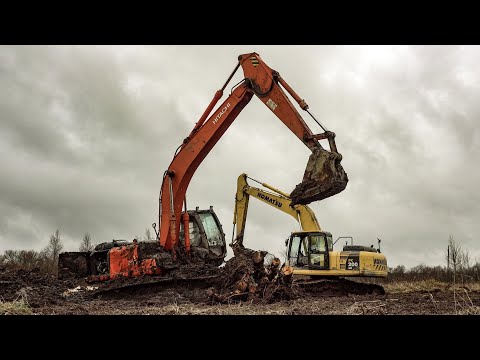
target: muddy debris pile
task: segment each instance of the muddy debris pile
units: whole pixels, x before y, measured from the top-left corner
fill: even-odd
[[[292,283],[292,273],[290,268],[281,268],[279,259],[275,257],[266,262],[267,251],[257,251],[245,248],[242,245],[233,247],[235,256],[226,262],[224,269],[223,282],[219,288],[211,288],[206,291],[212,302],[217,303],[224,303],[248,301],[254,303],[271,303],[277,301],[294,299],[296,296]]]
[[[346,188],[348,181],[348,176],[340,163],[343,156],[336,152],[330,152],[320,148],[313,151],[309,158],[302,182],[296,186],[294,190],[289,194],[292,200],[291,205],[300,204],[306,205],[312,202],[321,200],[335,195],[341,192]]]
[[[58,281],[56,275],[45,273],[38,268],[34,268],[29,270],[21,269],[12,270],[10,269],[0,268],[0,298],[3,301],[13,301],[21,298],[27,302],[33,308],[54,304],[58,304],[64,301],[61,294],[75,284],[68,282]]]

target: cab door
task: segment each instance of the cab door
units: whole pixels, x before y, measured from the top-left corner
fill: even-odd
[[[309,237],[309,268],[317,270],[324,269],[329,269],[329,250],[326,237],[324,235],[310,234]]]
[[[308,236],[301,234],[296,234],[291,236],[289,244],[288,253],[289,265],[295,267],[299,268],[308,267]]]

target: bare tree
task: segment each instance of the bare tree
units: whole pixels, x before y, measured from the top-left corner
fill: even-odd
[[[49,245],[45,248],[43,252],[47,257],[49,259],[51,272],[56,273],[57,270],[58,260],[59,255],[63,248],[63,244],[62,244],[60,236],[59,229],[57,229],[54,234],[51,235]]]
[[[147,227],[145,231],[145,233],[144,240],[147,241],[151,239],[151,233],[149,228]]]
[[[2,255],[2,262],[5,264],[12,264],[18,262],[18,256],[17,251],[11,250],[6,250],[4,253],[3,257]]]
[[[395,279],[400,280],[404,278],[405,277],[406,269],[404,265],[398,265],[394,268],[390,268],[389,271],[389,275],[390,277],[394,277]]]
[[[470,257],[469,253],[467,249],[464,249],[462,252],[462,258],[461,262],[463,267],[468,270],[470,267]]]
[[[457,243],[451,234],[448,241],[447,256],[447,263],[452,266],[453,270],[453,290],[454,296],[455,312],[457,312],[456,293],[456,279],[457,271],[461,266],[463,254],[462,253],[461,245]]]
[[[92,243],[90,234],[87,231],[84,236],[80,245],[79,250],[79,251],[84,252],[90,252],[94,250],[94,244]]]

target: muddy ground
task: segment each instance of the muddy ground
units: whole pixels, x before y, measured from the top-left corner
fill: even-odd
[[[0,269],[0,301],[4,303],[22,301],[27,304],[32,314],[226,314],[230,315],[241,314],[286,314],[290,315],[301,314],[305,315],[316,314],[366,314],[419,314],[423,315],[448,314],[480,314],[480,290],[460,289],[456,292],[456,310],[452,288],[435,286],[428,290],[390,290],[386,285],[386,295],[355,295],[331,296],[316,292],[301,292],[299,297],[291,300],[280,300],[269,303],[260,301],[252,302],[237,302],[233,300],[224,304],[215,303],[209,295],[213,286],[219,286],[213,282],[204,282],[193,284],[186,281],[159,285],[102,292],[94,288],[87,289],[88,284],[83,284],[79,289],[76,281],[59,281],[55,276],[43,274],[37,271],[11,270]]]

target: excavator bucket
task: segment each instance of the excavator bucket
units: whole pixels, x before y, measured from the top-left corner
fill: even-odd
[[[342,159],[342,155],[336,152],[330,152],[324,149],[318,148],[313,151],[309,158],[302,182],[296,186],[290,195],[292,201],[292,205],[299,204],[305,205],[315,201],[324,199],[337,194],[345,189],[348,181],[347,175],[340,163]]]

